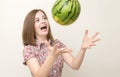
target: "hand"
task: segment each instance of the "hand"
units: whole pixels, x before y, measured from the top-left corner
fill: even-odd
[[[64,53],[67,53],[71,50],[69,48],[63,47],[65,48],[60,48],[60,49],[56,46],[58,45],[51,46],[49,42],[47,41],[45,41],[45,45],[46,44],[48,48],[49,54],[50,55],[55,58],[56,58],[60,55]]]
[[[88,30],[86,30],[85,33],[82,43],[82,49],[87,50],[85,49],[89,49],[93,46],[97,46],[96,45],[95,43],[101,39],[95,37],[100,33],[98,32],[96,32],[93,36],[89,37],[88,36]]]

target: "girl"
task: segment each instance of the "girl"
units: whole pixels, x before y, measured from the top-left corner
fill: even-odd
[[[97,45],[94,43],[100,40],[100,39],[95,37],[99,34],[98,33],[97,31],[93,36],[89,38],[88,35],[88,30],[85,31],[85,34],[83,39],[81,48],[76,57],[75,57],[71,54],[72,50],[66,47],[60,40],[56,39],[54,40],[53,36],[52,35],[49,22],[47,17],[44,11],[40,9],[35,9],[31,11],[30,11],[26,17],[24,21],[22,37],[23,41],[24,48],[23,50],[24,64],[28,66],[31,72],[33,77],[61,77],[63,65],[64,62],[68,64],[72,69],[77,70],[79,69],[82,63],[86,50],[86,49],[91,48],[91,47]]]

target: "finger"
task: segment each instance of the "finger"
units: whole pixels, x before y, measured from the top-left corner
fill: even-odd
[[[97,39],[93,40],[92,43],[94,43],[100,40],[98,37]]]
[[[91,44],[90,47],[92,46],[96,46],[96,44]]]
[[[88,30],[85,30],[85,34],[84,37],[85,39],[88,35]]]
[[[89,35],[88,34],[88,30],[85,30],[85,36]]]
[[[64,48],[60,48],[59,51],[63,51],[67,48],[65,46]]]
[[[70,53],[74,51],[70,48],[67,49],[68,53]]]
[[[90,38],[94,39],[99,33],[100,32],[97,32]]]
[[[66,48],[59,48],[61,49],[57,49],[57,53],[61,55]]]

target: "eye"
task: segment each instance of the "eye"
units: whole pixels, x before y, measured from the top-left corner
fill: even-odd
[[[36,21],[40,21],[38,18]]]
[[[37,18],[36,17],[35,22],[39,22],[41,20]]]

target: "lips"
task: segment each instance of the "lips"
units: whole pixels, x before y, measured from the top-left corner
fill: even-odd
[[[41,30],[47,30],[47,25],[45,24],[41,24],[40,29]]]

